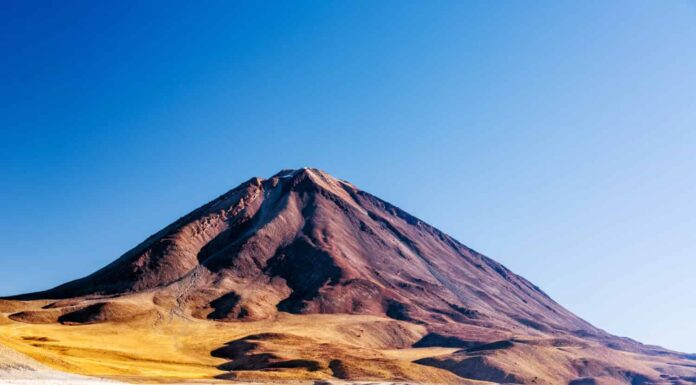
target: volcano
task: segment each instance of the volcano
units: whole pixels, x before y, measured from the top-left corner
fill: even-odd
[[[390,379],[428,381],[415,373],[419,371],[440,382],[570,384],[696,384],[696,361],[690,356],[611,335],[571,313],[530,282],[423,221],[349,183],[314,168],[284,170],[267,179],[252,178],[159,231],[109,265],[88,276],[42,292],[20,295],[3,301],[9,322],[37,325],[58,325],[78,331],[80,326],[130,324],[140,319],[137,328],[155,329],[167,323],[186,322],[190,325],[215,325],[216,330],[257,330],[216,344],[207,353],[225,363],[217,365],[218,378],[328,379]],[[332,337],[321,337],[325,330],[334,330]],[[336,322],[336,330],[322,322]]]

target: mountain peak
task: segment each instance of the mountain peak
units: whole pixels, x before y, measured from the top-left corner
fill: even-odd
[[[79,296],[118,295],[155,290],[161,298],[181,293],[181,285],[186,285],[186,294],[174,301],[193,316],[226,320],[267,318],[278,312],[383,314],[396,319],[445,325],[455,323],[498,325],[500,329],[530,328],[600,333],[596,329],[564,309],[530,283],[494,261],[477,253],[404,211],[318,169],[316,168],[284,169],[267,179],[254,178],[169,225],[104,268],[89,276],[25,298],[66,298]],[[237,298],[222,310],[217,304],[225,298]]]
[[[307,178],[316,183],[320,183],[332,185],[342,181],[334,177],[330,174],[320,169],[307,167],[296,169],[283,169],[268,179],[294,180],[298,181]]]
[[[213,355],[234,358],[233,370],[296,368],[311,362],[310,373],[322,365],[313,361],[285,358],[272,352],[261,353],[275,340],[287,349],[286,337],[296,342],[298,337],[277,333],[277,323],[298,318],[279,315],[290,312],[299,315],[323,314],[321,319],[350,320],[351,325],[338,324],[350,345],[378,340],[360,336],[377,333],[383,347],[456,347],[461,349],[442,355],[420,359],[409,363],[444,368],[459,376],[501,383],[577,384],[606,382],[585,381],[588,376],[610,377],[610,384],[646,383],[649,376],[618,367],[626,362],[614,349],[680,358],[672,353],[606,334],[562,307],[526,279],[395,206],[315,168],[285,169],[268,178],[253,178],[175,221],[93,274],[41,293],[19,296],[14,299],[39,299],[40,308],[10,314],[9,319],[16,322],[81,324],[103,322],[120,323],[142,316],[156,323],[181,317],[190,324],[208,321],[229,322],[265,320],[260,324],[273,325],[273,333],[252,334],[213,351]],[[316,350],[328,355],[325,366],[338,378],[349,378],[344,365],[354,359],[360,369],[351,376],[362,378],[363,349],[359,357],[323,346]],[[328,335],[318,317],[310,316],[302,320],[321,330],[307,339],[313,344]],[[543,372],[548,380],[538,381],[538,373],[526,372],[530,367],[561,368]],[[379,371],[394,365],[384,365],[380,358]],[[656,378],[663,371],[647,373]],[[636,367],[643,368],[643,360]]]
[[[316,168],[308,167],[301,167],[303,168],[291,169],[283,169],[278,172],[268,179],[277,178],[290,178],[306,176],[312,176],[325,177],[329,178],[336,179],[328,173],[322,170]]]

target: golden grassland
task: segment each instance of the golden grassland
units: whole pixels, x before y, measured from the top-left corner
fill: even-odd
[[[110,307],[134,316],[116,317],[116,321],[69,325],[50,320],[56,311],[55,304],[44,300],[27,303],[0,302],[0,344],[22,353],[51,368],[70,373],[107,378],[134,383],[183,383],[229,381],[283,383],[344,379],[352,381],[402,381],[433,384],[493,384],[468,379],[467,370],[474,370],[480,378],[492,378],[501,374],[514,376],[525,383],[556,384],[562,379],[576,378],[580,372],[595,375],[601,385],[626,384],[623,374],[612,368],[624,368],[656,378],[665,372],[692,377],[694,369],[687,363],[674,362],[676,358],[651,356],[609,349],[598,344],[582,341],[561,343],[555,338],[517,336],[517,342],[529,338],[526,342],[476,355],[461,353],[455,348],[412,348],[427,332],[425,326],[378,316],[333,314],[299,315],[280,313],[270,319],[246,322],[217,322],[151,307],[149,312],[129,311],[152,301],[147,295],[118,300],[118,306]],[[254,368],[253,358],[266,355],[284,366]],[[212,353],[226,347],[232,350],[233,359],[225,354]],[[433,366],[414,363],[423,359],[437,362]],[[251,364],[241,370],[235,365],[244,360]],[[22,312],[29,315],[18,322],[16,315]]]
[[[213,357],[211,352],[234,340],[260,333],[277,333],[283,338],[264,344],[265,350],[289,358],[315,359],[326,367],[331,360],[340,359],[353,366],[353,377],[405,379],[417,379],[433,383],[478,383],[462,381],[448,371],[411,363],[415,359],[448,353],[456,349],[434,348],[406,348],[425,334],[425,327],[375,316],[319,315],[300,315],[281,314],[274,319],[252,322],[219,322],[179,317],[136,318],[129,322],[64,325],[58,323],[36,324],[11,321],[4,313],[0,318],[0,343],[27,355],[51,368],[78,374],[111,378],[132,382],[175,382],[197,380],[209,380],[226,372],[217,368],[230,360]],[[326,379],[333,378],[327,368],[314,371],[285,369],[281,371],[245,371],[236,377],[241,380]],[[392,349],[400,344],[405,349]]]

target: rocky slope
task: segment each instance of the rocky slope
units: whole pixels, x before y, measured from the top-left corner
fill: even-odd
[[[92,295],[108,295],[172,288],[178,305],[184,304],[201,317],[224,320],[264,318],[277,312],[312,313],[384,314],[392,318],[432,323],[463,323],[508,329],[526,328],[598,335],[603,333],[558,305],[538,288],[498,263],[468,248],[442,232],[397,208],[344,182],[312,168],[282,172],[266,180],[254,178],[180,219],[94,274],[48,291],[17,297],[21,299],[51,298],[61,299]]]

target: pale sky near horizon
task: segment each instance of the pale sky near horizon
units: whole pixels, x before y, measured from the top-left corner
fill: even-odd
[[[696,352],[694,284],[696,277],[696,6],[694,1],[575,1],[489,2],[437,1],[207,2],[193,9],[182,2],[2,1],[0,9],[0,296],[45,289],[97,270],[178,217],[253,176],[268,177],[281,169],[308,166],[323,169],[403,208],[531,280],[568,309],[608,332],[683,351]]]

